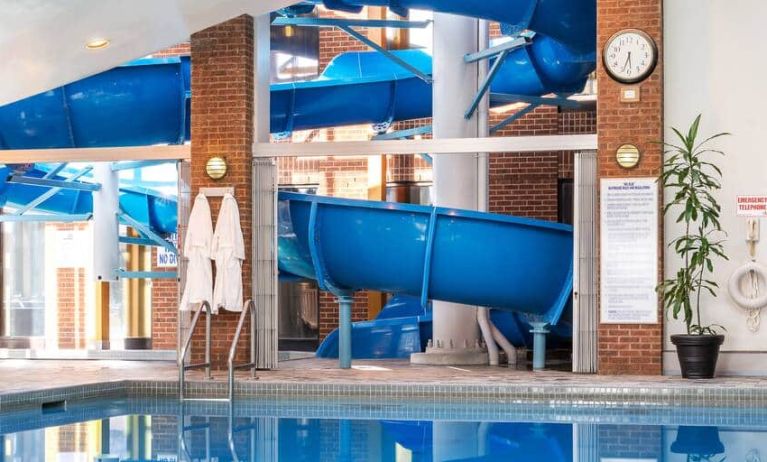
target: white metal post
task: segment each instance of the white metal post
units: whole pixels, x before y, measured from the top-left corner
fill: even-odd
[[[435,139],[446,138],[474,138],[478,137],[477,114],[467,121],[463,115],[475,96],[478,64],[465,64],[464,55],[478,51],[478,20],[470,18],[440,13],[434,14],[433,94],[433,135]],[[487,364],[487,353],[479,347],[480,336],[476,307],[446,302],[433,301],[433,334],[432,345],[424,354],[413,354],[410,361],[420,364]],[[477,210],[478,206],[478,163],[476,153],[434,157],[433,165],[435,205]]]

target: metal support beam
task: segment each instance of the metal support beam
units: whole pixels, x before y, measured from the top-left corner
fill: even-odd
[[[404,139],[413,136],[429,134],[432,132],[432,125],[425,125],[425,126],[385,133],[374,136],[372,140],[387,140]]]
[[[160,246],[156,242],[150,239],[143,238],[137,237],[123,236],[119,236],[119,242],[125,244],[133,245],[150,246]]]
[[[27,214],[25,215],[0,215],[0,223],[5,222],[42,222],[65,223],[88,221],[92,218],[92,214],[56,215],[31,215]]]
[[[272,21],[272,25],[279,26],[294,26],[317,27],[355,27],[378,28],[397,28],[401,29],[420,28],[427,28],[432,22],[431,20],[421,21],[398,20],[376,19],[357,19],[335,18],[288,17],[277,17]]]
[[[497,93],[491,93],[491,101],[494,103],[510,104],[517,103],[526,103],[531,104],[556,106],[576,109],[581,106],[580,102],[575,100],[571,100],[566,97],[560,96],[544,97],[546,96],[533,96]]]
[[[536,104],[531,104],[526,107],[516,112],[503,120],[497,124],[490,128],[490,134],[493,134],[531,112],[539,105]]]
[[[48,179],[54,177],[64,169],[65,169],[68,164],[67,162],[63,162],[58,165],[49,171],[44,177],[44,178]]]
[[[528,45],[532,36],[524,36],[486,49],[475,53],[466,54],[463,60],[467,63],[471,63],[491,58],[505,51],[507,52]]]
[[[498,56],[493,64],[484,80],[479,87],[469,107],[463,116],[468,120],[471,119],[485,94],[490,88],[492,82],[500,69],[503,65],[507,56],[508,56],[509,50],[503,50]]]
[[[138,161],[116,162],[112,163],[111,167],[113,171],[117,171],[137,169],[142,168],[171,163],[176,163],[176,160],[148,160],[144,161]]]
[[[100,190],[101,186],[98,184],[69,182],[70,181],[28,177],[21,175],[13,175],[8,181],[12,183],[16,183],[30,185],[46,187],[65,189],[83,191],[91,191],[91,192]]]
[[[123,212],[119,212],[119,217],[123,222],[132,227],[151,240],[158,246],[162,247],[178,256],[178,254],[176,247],[153,231],[147,226],[134,219]]]
[[[529,332],[533,333],[534,338],[533,353],[533,370],[536,371],[545,369],[546,346],[546,335],[550,332],[547,328],[547,323],[543,322],[531,322],[533,329]]]
[[[178,274],[174,271],[127,271],[118,269],[114,271],[115,276],[119,278],[130,279],[178,279]]]
[[[41,204],[62,190],[60,187],[55,187],[37,197],[22,207],[15,211],[14,215],[21,215]],[[70,183],[75,181],[88,173],[93,169],[89,166],[81,170],[73,176],[63,181]],[[63,169],[66,164],[61,164],[44,176],[44,179],[50,179]]]
[[[424,73],[414,66],[374,42],[367,37],[354,30],[347,26],[340,26],[338,27],[352,37],[382,54],[395,63],[414,74],[417,77],[427,83],[432,83],[432,77]]]
[[[352,326],[351,315],[353,300],[353,296],[338,296],[339,310],[339,366],[342,370],[351,368],[352,358]]]

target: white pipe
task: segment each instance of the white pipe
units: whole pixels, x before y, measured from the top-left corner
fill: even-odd
[[[488,353],[489,363],[492,366],[499,366],[499,351],[495,340],[494,340],[492,327],[489,317],[490,308],[479,307],[477,310],[477,319],[483,338],[485,341]]]
[[[506,353],[509,365],[515,365],[517,362],[517,356],[516,347],[514,347],[497,327],[489,320],[490,327],[492,332],[493,339],[497,342],[504,351]]]

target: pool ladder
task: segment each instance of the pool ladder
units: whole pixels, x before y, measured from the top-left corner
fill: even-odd
[[[227,365],[228,367],[228,399],[231,403],[234,398],[235,370],[242,369],[251,369],[251,380],[258,379],[257,375],[256,338],[256,330],[257,324],[255,304],[252,300],[247,300],[243,306],[241,313],[232,343],[230,347]],[[250,362],[242,364],[235,364],[235,360],[237,348],[246,317],[249,312],[251,316],[250,329]]]
[[[209,301],[203,301],[193,317],[189,331],[186,337],[178,359],[179,381],[179,400],[183,402],[188,399],[185,396],[185,371],[205,368],[205,375],[208,380],[212,379],[211,370],[211,342],[212,310]],[[234,397],[235,370],[242,369],[251,369],[251,379],[257,379],[256,338],[256,312],[255,305],[252,300],[248,300],[244,304],[230,349],[227,363],[228,369],[228,400],[232,401]],[[193,336],[203,310],[206,312],[205,351],[205,361],[201,363],[185,364],[186,357],[191,346]],[[243,364],[235,364],[236,350],[248,312],[251,316],[250,362]]]
[[[211,340],[212,310],[209,301],[203,301],[193,317],[190,328],[185,340],[178,358],[179,382],[179,398],[182,403],[185,399],[185,372],[188,370],[205,368],[206,379],[211,379]],[[193,335],[201,315],[204,310],[206,313],[205,354],[205,361],[202,363],[185,364],[185,360],[192,342]]]

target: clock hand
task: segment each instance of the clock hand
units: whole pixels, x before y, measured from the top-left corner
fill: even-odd
[[[629,50],[628,55],[628,64],[629,68],[632,67],[631,64],[631,53]]]
[[[626,62],[625,62],[621,72],[625,71],[630,62],[630,51],[629,53]]]

